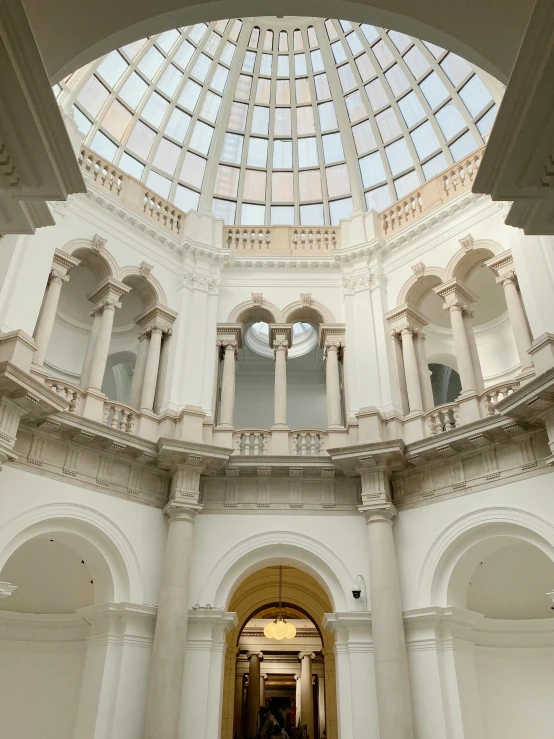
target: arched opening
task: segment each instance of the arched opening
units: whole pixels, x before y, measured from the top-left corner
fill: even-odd
[[[237,613],[238,625],[227,637],[228,649],[226,679],[223,694],[228,697],[229,705],[223,707],[222,739],[283,736],[283,729],[291,739],[307,736],[311,739],[334,739],[337,735],[337,719],[334,674],[333,635],[322,626],[323,614],[332,610],[330,601],[320,584],[309,574],[293,566],[273,566],[262,567],[243,580],[232,595],[229,608]],[[264,627],[280,615],[297,629],[294,638],[278,640],[264,636]],[[282,578],[281,605],[279,609],[279,574]]]
[[[102,390],[108,398],[126,404],[130,402],[131,389],[136,360],[136,354],[129,351],[119,351],[109,356],[107,361],[106,368],[102,385]]]
[[[454,402],[461,392],[461,385],[459,373],[452,367],[437,363],[430,362],[428,366],[431,373],[431,383],[433,394],[434,405],[439,406],[448,403]]]

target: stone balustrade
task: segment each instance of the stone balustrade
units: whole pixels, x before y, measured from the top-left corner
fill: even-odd
[[[321,256],[341,247],[341,236],[340,227],[328,226],[232,226],[224,228],[223,242],[226,247],[239,254],[255,252],[262,255]],[[378,218],[381,237],[385,239],[393,237],[400,231],[463,192],[470,191],[484,153],[485,145],[464,159],[440,173],[412,192],[379,213]],[[139,181],[123,172],[83,145],[79,159],[80,166],[92,175],[92,184],[115,198],[123,205],[177,236],[182,235],[186,215],[173,204],[149,190]]]
[[[103,159],[88,148],[82,146],[79,161],[81,167],[91,174],[94,185],[117,199],[120,204],[156,223],[160,227],[178,236],[182,234],[184,226],[185,216],[176,206],[144,187],[143,183],[124,173],[112,164]]]
[[[270,432],[267,430],[260,430],[245,429],[235,432],[235,453],[241,456],[252,456],[267,455],[269,452],[269,442]]]
[[[485,413],[490,416],[494,416],[497,412],[495,408],[496,404],[501,400],[502,400],[519,388],[520,382],[509,382],[501,383],[487,388],[486,392],[481,396]]]
[[[83,397],[83,393],[81,389],[65,381],[54,378],[45,378],[45,384],[53,390],[58,395],[66,400],[68,404],[67,411],[70,413],[79,413],[80,409],[80,404]]]
[[[299,430],[291,433],[291,451],[293,456],[319,456],[325,453],[326,432],[316,430]]]
[[[425,417],[429,436],[436,435],[458,427],[458,403],[446,403],[432,409]]]
[[[136,411],[129,406],[109,400],[104,402],[104,424],[114,429],[132,434],[137,417]]]

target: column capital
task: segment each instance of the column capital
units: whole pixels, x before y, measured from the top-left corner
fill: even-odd
[[[337,324],[320,324],[319,329],[319,346],[325,350],[328,347],[344,348],[345,344],[345,337],[346,329],[345,324],[335,323]]]
[[[242,323],[217,323],[217,346],[224,346],[224,342],[234,341],[238,349],[244,347],[244,327]]]
[[[264,674],[266,673],[260,675],[261,680],[266,681],[268,678],[268,674]]]
[[[301,660],[305,658],[310,658],[311,660],[315,659],[315,655],[316,656],[314,652],[305,651],[303,652],[299,652],[298,656],[299,656],[300,661]]]
[[[238,359],[238,351],[239,345],[238,341],[232,338],[225,339],[217,339],[216,345],[221,351],[223,355],[228,351],[232,351],[234,355],[235,360]]]
[[[405,303],[386,313],[385,318],[391,327],[393,336],[399,338],[404,330],[408,329],[413,333],[421,331],[428,321],[424,315],[412,307]]]
[[[264,656],[263,652],[248,651],[246,654],[246,658],[249,660],[253,657],[255,656],[259,658],[261,662],[262,659],[263,661]]]
[[[67,275],[65,271],[59,269],[54,267],[50,273],[49,280],[49,284],[56,282],[62,284],[69,281],[69,275]]]
[[[164,334],[170,331],[173,324],[177,316],[176,312],[159,303],[155,303],[133,319],[135,323],[149,333],[159,330]]]
[[[476,302],[477,298],[469,289],[466,285],[456,278],[454,278],[437,286],[433,290],[438,296],[442,298],[445,304],[444,309],[451,312],[456,311],[460,311],[464,315],[470,317],[469,305]]]
[[[81,263],[82,261],[56,248],[54,254],[52,261],[52,271],[56,271],[60,272],[64,275],[68,275],[70,271]]]
[[[103,308],[109,306],[120,307],[119,301],[121,297],[128,293],[132,288],[110,277],[108,277],[95,288],[86,298],[96,305],[96,310],[103,310]]]
[[[287,349],[291,347],[293,343],[293,324],[269,324],[269,345],[276,350],[276,346],[283,349]]]
[[[188,521],[193,523],[198,513],[202,510],[203,506],[200,504],[192,502],[186,503],[174,500],[170,500],[163,509],[163,513],[168,517],[170,521]]]
[[[301,679],[301,675],[299,674],[294,674],[294,676],[293,676],[295,681],[297,682]]]
[[[369,502],[357,509],[364,515],[367,524],[378,522],[392,523],[397,514],[397,510],[391,502],[380,501],[373,504]]]
[[[485,261],[484,264],[491,269],[497,278],[497,283],[504,284],[505,279],[517,280],[516,270],[511,250],[507,250]]]

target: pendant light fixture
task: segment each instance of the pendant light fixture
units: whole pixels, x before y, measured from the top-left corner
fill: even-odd
[[[279,640],[286,639],[291,639],[295,637],[296,633],[296,629],[294,625],[286,621],[282,615],[282,567],[279,565],[279,603],[278,618],[266,625],[264,629],[264,634],[266,638]]]

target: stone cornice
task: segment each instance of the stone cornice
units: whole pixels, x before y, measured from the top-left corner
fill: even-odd
[[[171,328],[178,314],[174,311],[163,305],[157,303],[149,307],[133,319],[135,323],[143,329],[148,330],[155,326],[160,326],[166,334]]]

